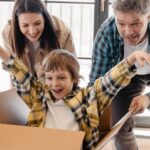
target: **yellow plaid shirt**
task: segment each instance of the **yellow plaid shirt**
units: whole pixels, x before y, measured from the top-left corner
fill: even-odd
[[[65,97],[63,99],[66,105],[71,109],[75,116],[76,120],[79,124],[80,130],[85,131],[85,136],[83,144],[84,148],[82,149],[92,149],[99,141],[99,137],[100,133],[99,131],[99,127],[101,123],[99,119],[101,115],[105,109],[110,103],[113,98],[118,91],[119,90],[127,85],[135,74],[129,71],[129,67],[125,59],[111,70],[103,77],[96,80],[93,86],[89,87],[82,88],[78,88],[74,91]],[[29,73],[27,67],[24,65],[17,59],[12,56],[7,63],[3,65],[5,69],[12,73],[12,74],[16,79],[21,86],[15,87],[18,93],[24,101],[31,109],[28,119],[28,126],[40,127],[44,127],[45,116],[47,108],[46,101],[53,101],[51,93],[46,85],[42,85],[36,78]]]

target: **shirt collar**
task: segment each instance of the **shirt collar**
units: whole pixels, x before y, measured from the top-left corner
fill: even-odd
[[[48,87],[46,85],[45,88],[45,92],[43,102],[51,100],[49,101],[51,101],[55,102],[56,100],[53,96]],[[80,89],[80,87],[77,87],[76,89],[72,91],[69,95],[65,96],[63,99],[65,102],[69,100],[70,99],[71,99],[77,94]]]

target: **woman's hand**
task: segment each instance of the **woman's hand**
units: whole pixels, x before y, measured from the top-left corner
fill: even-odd
[[[145,109],[148,108],[149,104],[150,106],[150,101],[148,96],[146,95],[142,95],[134,97],[130,105],[129,110],[130,111],[132,111],[132,115],[133,115],[144,112]]]
[[[127,57],[127,61],[130,67],[131,66],[134,64],[136,63],[134,62],[137,62],[141,68],[142,66],[143,68],[145,61],[150,67],[150,54],[149,54],[145,52],[140,51],[136,51],[134,52],[129,56]]]

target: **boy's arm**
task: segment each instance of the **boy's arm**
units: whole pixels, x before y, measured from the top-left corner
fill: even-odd
[[[150,64],[150,55],[146,53],[137,51],[138,52],[136,52],[132,54],[127,58],[111,69],[110,71],[106,73],[104,77],[102,77],[95,81],[94,85],[96,92],[97,98],[98,100],[100,113],[107,107],[110,102],[114,97],[118,91],[122,88],[126,86],[130,83],[131,78],[135,75],[136,71],[134,70],[136,67],[135,68],[133,67],[135,62],[137,61],[142,67],[145,61],[149,64]]]
[[[1,47],[0,48],[0,57],[4,62],[8,62],[7,61],[10,57],[11,56],[10,52],[6,51]]]
[[[37,92],[42,88],[41,82],[40,84],[29,72],[27,67],[21,62],[16,58],[11,55],[11,54],[4,50],[0,47],[0,57],[2,58],[3,62],[3,67],[13,75],[17,81],[19,85],[15,87],[17,91],[20,96],[25,102],[29,107],[32,107],[33,103],[37,100],[37,96],[41,93]]]
[[[105,77],[101,77],[95,81],[94,85],[95,93],[96,91],[96,96],[99,108],[99,113],[101,114],[104,110],[110,103],[111,101],[115,96],[118,91],[122,88],[128,85],[129,84],[131,79],[135,74],[134,72],[130,71],[130,68],[127,62],[127,60],[124,60],[122,61],[114,67],[108,72],[103,76]]]

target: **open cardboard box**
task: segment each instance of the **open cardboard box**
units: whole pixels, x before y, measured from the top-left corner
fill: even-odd
[[[4,92],[0,92],[0,146],[0,150],[54,150],[80,150],[83,140],[84,136],[84,132],[52,129],[29,127],[22,126],[27,122],[27,118],[30,110],[29,109],[25,103],[23,102],[14,89],[10,89],[10,90]],[[123,125],[127,119],[131,116],[131,112],[129,112],[113,127],[99,143],[95,149],[95,150],[99,150],[105,146],[117,133]],[[5,125],[7,124],[12,124],[10,125]],[[18,125],[23,125],[21,126],[16,126]]]
[[[0,92],[0,150],[53,150],[80,150],[81,148],[84,136],[84,132],[76,131],[48,129],[44,128],[29,127],[23,126],[26,124],[28,115],[30,110],[27,106],[16,93],[15,89],[9,89],[9,90],[2,92]]]
[[[0,150],[80,150],[82,146],[83,136],[84,138],[84,132],[71,131],[65,130],[49,129],[45,128],[27,127],[23,126],[11,125],[0,124]]]
[[[127,119],[131,117],[131,113],[133,113],[131,111],[129,112],[125,115],[123,115],[125,116],[121,118],[110,130],[98,144],[95,149],[95,150],[99,150],[103,148],[112,138],[116,135],[127,120]]]
[[[13,89],[10,89],[6,91],[0,92],[0,123],[7,124],[21,125],[25,125],[27,122],[27,120],[30,110],[28,107],[21,98],[20,98],[15,90],[15,89],[11,88]]]

